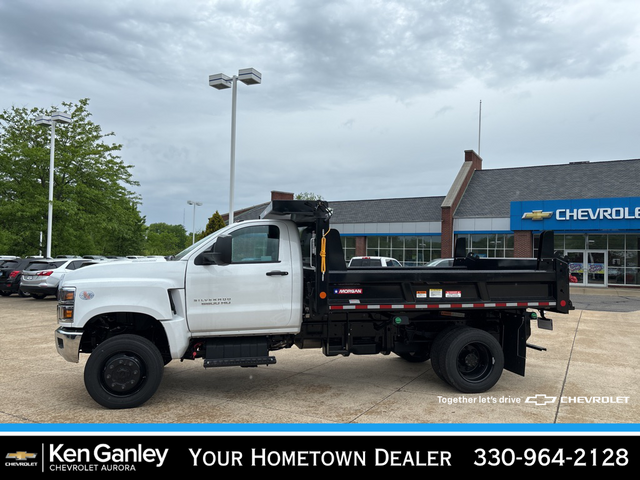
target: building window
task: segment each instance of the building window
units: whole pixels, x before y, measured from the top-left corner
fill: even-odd
[[[395,258],[405,266],[422,266],[435,259],[440,258],[441,252],[441,235],[423,236],[415,235],[417,236],[371,236],[367,237],[367,243],[366,254],[369,256],[379,256]]]
[[[599,250],[606,250],[607,266],[607,280],[609,285],[640,285],[640,233],[628,234],[561,234],[555,233],[554,249],[564,254],[570,250],[588,251]],[[536,255],[539,235],[535,235]]]
[[[456,235],[456,240],[459,238],[466,238],[467,253],[472,253],[481,257],[496,258],[514,257],[514,234],[508,233],[487,233],[485,234],[460,234]]]
[[[350,259],[355,256],[356,252],[356,237],[345,236],[341,236],[342,246],[346,262],[349,262]]]

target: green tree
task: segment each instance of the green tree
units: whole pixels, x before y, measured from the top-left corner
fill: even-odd
[[[322,196],[320,195],[316,195],[315,193],[311,192],[303,192],[296,194],[294,198],[297,200],[324,200]]]
[[[220,211],[216,211],[209,219],[204,232],[198,232],[196,235],[196,240],[199,240],[222,228],[226,226],[226,224],[219,212]]]
[[[150,225],[147,230],[147,235],[146,246],[143,252],[147,255],[160,255],[165,256],[177,254],[187,247],[189,238],[185,229],[182,225],[171,225],[164,223],[155,223]]]
[[[130,172],[132,166],[124,163],[119,155],[122,145],[104,141],[115,133],[103,133],[100,126],[92,122],[87,99],[82,99],[75,103],[62,103],[62,107],[40,108],[9,108],[0,113],[0,232],[0,251],[7,254],[28,255],[44,251],[46,236],[49,181],[50,129],[35,125],[36,118],[60,110],[71,115],[73,121],[70,125],[56,124],[52,246],[52,254],[105,254],[122,255],[140,250],[144,241],[144,220],[138,209],[140,199],[130,188],[138,185]]]

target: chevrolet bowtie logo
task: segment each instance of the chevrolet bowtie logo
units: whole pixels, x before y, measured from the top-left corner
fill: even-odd
[[[28,453],[23,451],[18,451],[20,452],[11,453],[7,454],[6,458],[8,459],[23,460],[34,458],[36,457],[36,454],[32,453]]]
[[[538,394],[534,396],[526,398],[525,403],[532,403],[536,405],[540,406],[548,404],[553,403],[556,401],[557,397],[551,397],[544,394]]]
[[[552,217],[553,212],[544,212],[541,210],[533,210],[532,212],[528,212],[523,214],[522,219],[541,220]]]

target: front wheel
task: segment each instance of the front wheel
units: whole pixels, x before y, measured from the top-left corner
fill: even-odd
[[[123,334],[106,340],[97,346],[87,361],[84,372],[84,380],[87,391],[96,402],[105,407],[113,409],[133,408],[141,405],[151,398],[159,386],[163,375],[164,361],[157,347],[147,339],[136,335]]]
[[[459,328],[447,335],[440,347],[439,358],[439,364],[443,378],[452,386],[463,393],[480,393],[488,390],[496,384],[502,373],[504,366],[504,355],[500,343],[488,332],[474,328]]]

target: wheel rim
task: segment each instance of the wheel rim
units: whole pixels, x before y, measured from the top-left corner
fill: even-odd
[[[464,346],[460,351],[457,357],[457,361],[456,365],[459,373],[467,382],[473,383],[482,381],[490,375],[493,365],[493,357],[488,347],[479,343],[471,343]]]
[[[108,359],[105,363],[101,378],[103,387],[111,394],[121,396],[128,395],[137,391],[144,381],[144,363],[137,357],[132,355],[118,354]]]

